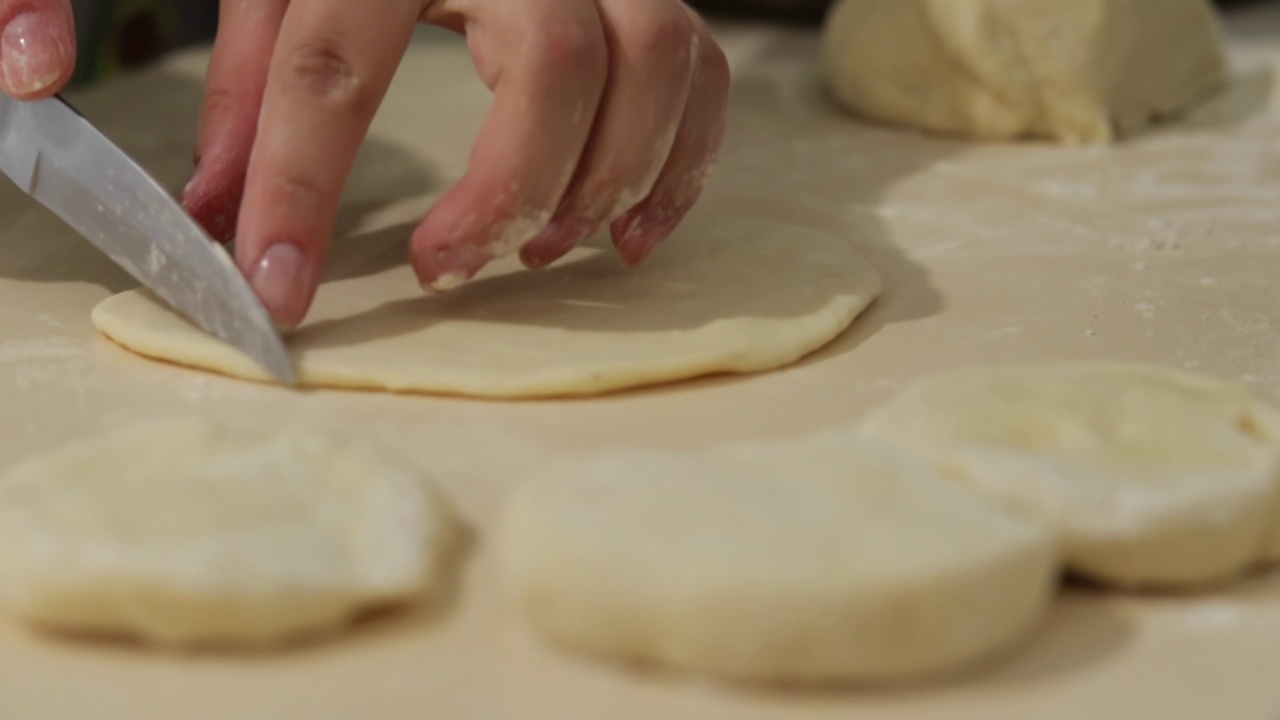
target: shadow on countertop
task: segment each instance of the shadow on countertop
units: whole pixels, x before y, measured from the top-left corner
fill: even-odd
[[[197,123],[204,94],[201,80],[165,67],[161,67],[90,89],[71,98],[79,110],[176,196],[192,173]],[[78,282],[96,284],[114,293],[136,287],[138,283],[122,269],[11,183],[0,181],[0,210],[7,221],[0,229],[0,278],[39,283]],[[358,225],[361,217],[391,203],[428,194],[437,186],[432,171],[412,153],[382,138],[372,137],[362,147],[348,184],[354,190],[374,185],[380,190],[379,198],[348,197],[337,221],[337,232],[342,235]]]

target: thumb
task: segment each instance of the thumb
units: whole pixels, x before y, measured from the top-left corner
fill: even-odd
[[[20,99],[35,99],[49,96],[60,90],[71,77],[75,63],[74,24],[69,0],[0,0],[0,90]]]

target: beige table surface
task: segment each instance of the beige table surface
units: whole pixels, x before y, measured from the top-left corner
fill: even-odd
[[[814,83],[814,36],[804,31],[723,27],[737,75],[729,146],[702,212],[747,213],[838,233],[863,250],[886,277],[887,294],[847,335],[799,366],[769,375],[701,381],[596,400],[504,403],[342,392],[288,392],[138,359],[94,334],[87,313],[98,300],[133,283],[8,185],[0,189],[0,467],[64,441],[140,419],[195,412],[260,424],[302,420],[369,436],[409,454],[436,476],[476,534],[452,598],[441,606],[366,623],[349,636],[312,648],[269,657],[181,657],[47,638],[0,620],[0,720],[93,718],[272,719],[733,719],[1280,718],[1280,577],[1257,577],[1218,594],[1179,598],[1125,598],[1078,590],[1067,593],[1042,632],[1018,655],[963,680],[911,691],[769,692],[621,670],[545,649],[510,610],[495,574],[490,530],[522,470],[604,448],[704,448],[723,441],[793,437],[850,421],[921,373],[973,363],[1097,359],[1141,360],[1244,379],[1268,397],[1280,394],[1280,169],[1280,107],[1274,102],[1280,46],[1280,13],[1257,10],[1230,20],[1236,77],[1229,92],[1179,127],[1107,150],[1031,146],[976,147],[861,126],[830,111]],[[348,195],[341,234],[398,251],[427,196],[459,174],[487,98],[456,39],[424,31],[379,118]],[[140,77],[83,95],[83,108],[173,188],[180,187],[188,170],[203,54],[194,53]]]

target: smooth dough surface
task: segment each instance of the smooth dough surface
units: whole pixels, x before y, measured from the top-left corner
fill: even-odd
[[[190,418],[161,423],[149,423],[76,443],[18,466],[0,481],[0,598],[11,611],[35,624],[59,630],[133,638],[164,646],[268,646],[340,627],[363,609],[411,600],[427,594],[437,578],[452,526],[449,513],[418,471],[369,446],[299,428],[262,432],[227,429]]]
[[[828,17],[824,38],[824,62],[829,85],[837,99],[853,111],[877,120],[978,139],[1005,139],[1027,136],[1050,138],[1069,143],[1100,143],[1179,113],[1210,94],[1226,80],[1225,62],[1214,9],[1207,0],[841,0]]]
[[[503,398],[594,394],[720,372],[754,372],[792,363],[838,336],[880,292],[880,277],[843,239],[744,215],[695,215],[640,269],[623,269],[611,249],[595,245],[575,251],[559,265],[541,272],[525,271],[514,257],[498,261],[470,284],[443,296],[426,297],[404,260],[406,235],[339,251],[331,264],[336,277],[322,286],[307,323],[289,338],[304,385],[429,392]],[[123,346],[143,355],[251,379],[264,379],[263,371],[239,352],[196,329],[145,291],[132,291],[106,299],[92,313],[96,327]]]
[[[1228,579],[1260,561],[1280,557],[1276,534],[1278,454],[1276,414],[1239,385],[1148,366],[1095,364],[971,368],[924,378],[867,417],[861,429],[870,436],[924,453],[966,486],[1056,530],[1068,565],[1080,573],[1118,586],[1187,586]]]
[[[1009,648],[1034,630],[1053,594],[1057,565],[1049,534],[938,478],[928,466],[884,446],[852,442],[844,435],[797,441],[786,445],[725,448],[700,456],[632,453],[609,456],[545,472],[520,489],[510,505],[502,538],[509,585],[532,625],[549,640],[580,651],[738,680],[813,682],[894,682],[956,672]]]

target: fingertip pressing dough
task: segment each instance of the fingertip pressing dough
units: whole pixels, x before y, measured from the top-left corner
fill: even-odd
[[[1056,583],[1056,556],[1047,532],[1007,514],[939,478],[926,465],[881,446],[831,436],[783,445],[728,448],[697,456],[625,453],[542,473],[519,489],[509,508],[502,537],[509,587],[534,629],[554,643],[588,653],[742,681],[823,683],[904,681],[952,673],[999,654],[1030,634],[1044,614]]]
[[[783,367],[822,347],[845,330],[881,291],[880,277],[844,239],[747,215],[695,213],[641,268],[625,269],[605,241],[575,250],[560,265],[540,272],[525,271],[516,256],[498,260],[468,285],[445,295],[425,297],[408,264],[367,272],[379,251],[404,256],[402,246],[347,253],[329,268],[337,279],[322,285],[307,322],[288,339],[302,385],[513,398],[589,395],[725,372],[748,373]],[[108,337],[138,354],[249,379],[269,380],[264,371],[240,352],[197,329],[144,290],[135,290],[108,298],[93,310],[92,321]]]
[[[266,647],[340,628],[364,609],[421,598],[436,584],[453,525],[447,510],[418,471],[383,452],[350,439],[296,428],[260,432],[234,430],[190,418],[142,425],[79,442],[25,462],[0,479],[0,599],[9,611],[37,625],[61,631],[132,638],[165,647]]]
[[[833,95],[844,107],[872,119],[955,136],[993,140],[1038,136],[1072,144],[1106,142],[1177,114],[1216,91],[1225,81],[1226,67],[1215,10],[1207,0],[841,0],[828,15],[823,40],[825,73]]]
[[[1230,579],[1262,560],[1275,558],[1277,485],[1280,461],[1272,430],[1272,410],[1253,398],[1243,386],[1158,368],[1133,365],[1083,364],[976,368],[946,372],[920,380],[868,416],[861,427],[866,435],[922,453],[943,468],[948,476],[1025,517],[1044,523],[1058,535],[1068,567],[1097,580],[1121,587],[1188,587]]]

